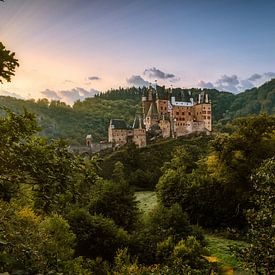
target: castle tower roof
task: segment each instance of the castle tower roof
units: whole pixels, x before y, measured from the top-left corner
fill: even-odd
[[[144,129],[145,127],[143,123],[143,121],[140,115],[139,114],[135,116],[134,122],[132,128],[135,129]]]
[[[156,118],[158,118],[158,113],[156,103],[153,101],[150,106],[147,114],[147,117]]]

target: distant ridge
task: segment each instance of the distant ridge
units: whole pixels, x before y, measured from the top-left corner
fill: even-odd
[[[114,117],[125,119],[127,122],[132,123],[136,112],[140,110],[140,99],[144,88],[132,88],[112,90],[100,94],[92,98],[88,98],[81,102],[78,101],[71,107],[62,102],[56,101],[50,102],[45,99],[36,101],[17,99],[12,97],[0,96],[0,106],[4,105],[17,112],[22,112],[24,107],[29,111],[36,114],[42,130],[41,134],[49,138],[66,138],[70,143],[78,145],[85,143],[85,136],[90,133],[95,141],[103,140],[107,138],[107,130],[110,119]],[[214,124],[219,122],[224,123],[238,117],[256,114],[266,113],[271,115],[275,115],[275,78],[259,87],[250,89],[235,95],[228,92],[221,92],[215,89],[206,89],[212,102]],[[179,92],[184,93],[188,96],[196,97],[202,90],[197,88],[187,89],[176,88]],[[158,87],[159,92],[163,92],[164,87]]]

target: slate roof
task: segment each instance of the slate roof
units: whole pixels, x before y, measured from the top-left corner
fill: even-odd
[[[112,125],[114,129],[127,129],[129,128],[126,123],[123,119],[111,119],[110,124],[111,125]]]
[[[143,121],[140,115],[136,115],[134,121],[132,128],[135,129],[142,129],[140,128],[144,129],[145,127],[143,123]]]
[[[153,101],[150,106],[147,114],[147,117],[156,118],[158,118],[158,113],[156,103]]]

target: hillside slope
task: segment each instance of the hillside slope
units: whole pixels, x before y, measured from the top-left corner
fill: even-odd
[[[103,140],[107,138],[107,130],[110,118],[124,118],[130,125],[133,121],[136,111],[140,110],[140,100],[142,93],[142,89],[132,88],[125,89],[111,90],[101,94],[93,98],[88,98],[81,102],[77,101],[72,107],[57,101],[49,102],[45,98],[36,102],[33,100],[23,100],[10,97],[0,96],[0,106],[5,106],[17,112],[21,112],[24,108],[36,114],[42,130],[41,134],[49,138],[64,138],[73,144],[84,144],[86,134],[92,134],[94,141]],[[251,89],[237,95],[227,92],[223,92],[213,89],[206,89],[213,104],[213,120],[214,124],[218,122],[224,123],[237,117],[262,113],[275,114],[275,78],[260,87]],[[192,97],[196,98],[198,94],[202,90],[194,88],[190,90],[177,88],[177,90],[186,94],[192,93]],[[165,88],[159,86],[160,93]]]

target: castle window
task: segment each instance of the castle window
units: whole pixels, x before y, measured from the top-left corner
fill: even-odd
[[[189,112],[189,116],[191,116],[191,112]]]
[[[179,115],[179,112],[176,112],[176,115]]]
[[[165,108],[164,106],[164,110],[167,110],[166,106]]]
[[[163,110],[163,107],[161,105],[160,109]]]
[[[206,119],[206,116],[203,116],[203,119]]]
[[[211,114],[211,111],[209,111],[206,113]]]
[[[210,119],[210,116],[206,117],[209,119]]]
[[[184,112],[182,112],[182,115],[184,115]]]

